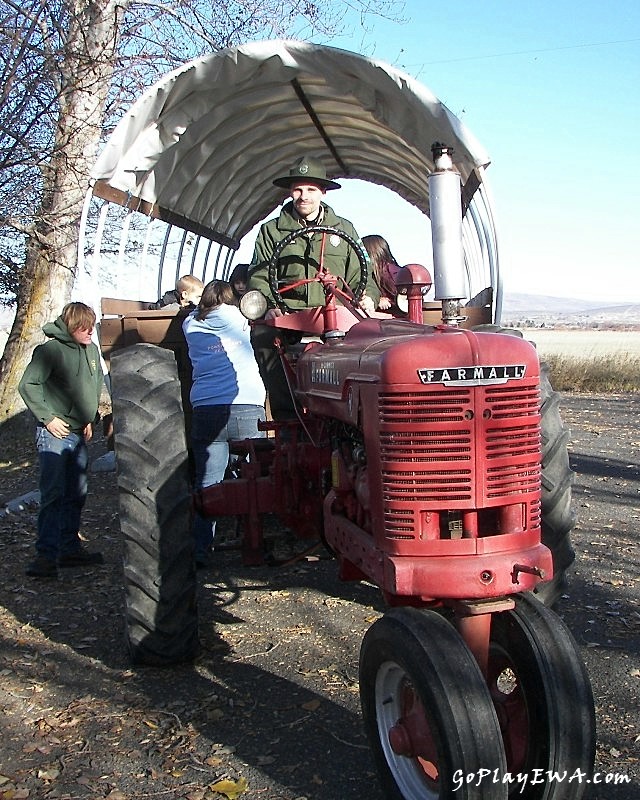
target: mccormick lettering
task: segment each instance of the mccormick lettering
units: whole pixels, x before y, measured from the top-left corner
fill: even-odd
[[[439,383],[449,385],[485,385],[505,383],[510,380],[516,380],[524,378],[526,370],[526,365],[499,365],[494,366],[480,366],[438,369],[418,369],[418,375],[423,384]]]
[[[311,369],[311,382],[340,386],[340,379],[338,371],[334,363],[332,362],[326,362],[323,364],[314,364]]]

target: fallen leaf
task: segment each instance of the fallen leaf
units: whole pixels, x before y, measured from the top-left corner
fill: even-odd
[[[210,785],[210,789],[226,796],[230,800],[234,800],[247,790],[248,784],[245,778],[241,777],[237,782],[228,779],[224,779]]]
[[[60,770],[53,768],[49,769],[43,770],[38,770],[38,778],[49,781],[55,780],[60,775]]]
[[[302,704],[302,708],[309,711],[315,711],[321,706],[321,700],[315,699],[308,702]]]

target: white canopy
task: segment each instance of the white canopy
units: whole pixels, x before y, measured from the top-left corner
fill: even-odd
[[[283,193],[271,184],[275,177],[286,174],[298,154],[311,154],[323,160],[330,178],[357,178],[387,187],[429,215],[426,176],[433,168],[431,145],[440,141],[454,148],[454,161],[465,183],[475,168],[489,163],[486,152],[460,121],[421,84],[388,65],[343,50],[293,41],[264,41],[228,49],[200,59],[164,76],[135,103],[119,124],[92,170],[96,195],[108,195],[108,186],[125,194],[124,203],[139,200],[183,218],[185,224],[212,229],[219,238],[238,240],[277,206]]]
[[[200,235],[235,251],[242,237],[281,203],[284,193],[271,182],[288,171],[299,154],[311,155],[323,161],[329,177],[360,179],[382,185],[429,215],[427,176],[433,169],[432,144],[440,142],[454,148],[453,160],[462,177],[465,209],[475,206],[467,225],[473,241],[465,243],[465,258],[483,261],[483,271],[494,273],[497,264],[493,221],[488,196],[482,192],[488,155],[464,125],[431,92],[408,75],[384,63],[335,48],[294,41],[262,41],[227,49],[189,63],[163,77],[133,104],[115,130],[91,171],[94,195]],[[498,283],[482,277],[479,288]]]

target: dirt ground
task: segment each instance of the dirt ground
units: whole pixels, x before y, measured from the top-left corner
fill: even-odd
[[[363,633],[384,610],[377,589],[366,584],[342,584],[336,578],[336,565],[322,550],[277,567],[244,568],[233,545],[234,527],[227,519],[213,570],[198,574],[200,633],[204,652],[194,665],[168,669],[132,669],[124,645],[122,558],[114,473],[94,473],[82,531],[89,547],[105,553],[105,567],[63,570],[59,581],[39,581],[25,577],[24,568],[33,555],[35,507],[0,516],[2,579],[0,583],[0,706],[4,731],[0,751],[0,800],[31,798],[138,800],[202,800],[241,797],[245,800],[382,800],[361,723],[357,684],[357,658]],[[570,576],[570,588],[558,610],[578,642],[593,685],[598,725],[597,767],[602,783],[588,787],[590,800],[636,800],[640,795],[640,568],[638,537],[640,517],[640,395],[598,396],[563,395],[563,416],[571,432],[570,453],[576,476],[574,500],[578,521],[573,538],[578,557]],[[0,444],[0,505],[38,487],[31,441],[4,439]],[[105,442],[99,437],[92,447],[94,459],[104,452]]]

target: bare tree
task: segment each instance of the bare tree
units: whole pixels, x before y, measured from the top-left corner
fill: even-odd
[[[192,58],[257,38],[293,37],[329,39],[342,28],[348,8],[359,12],[363,21],[372,15],[393,17],[398,0],[336,0],[325,4],[302,0],[165,0],[0,0],[0,302],[16,302],[17,312],[0,364],[0,425],[23,408],[16,389],[34,346],[42,340],[41,326],[58,313],[71,294],[76,271],[78,230],[89,171],[101,142],[135,98],[160,75]]]
[[[3,19],[3,50],[7,61],[3,64],[5,101],[3,105],[4,181],[13,183],[16,203],[11,207],[12,196],[5,194],[2,228],[24,236],[24,264],[18,271],[16,316],[0,367],[0,422],[16,412],[16,387],[36,342],[40,341],[42,323],[59,312],[61,306],[69,296],[73,284],[78,222],[85,192],[87,158],[94,154],[100,137],[102,117],[110,85],[122,6],[111,0],[93,0],[89,3],[48,3],[43,0],[30,0],[25,7],[5,4],[13,13]],[[9,248],[11,237],[4,237],[3,265],[16,260]]]

